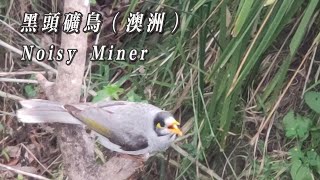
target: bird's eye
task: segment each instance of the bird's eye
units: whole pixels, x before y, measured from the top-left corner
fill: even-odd
[[[163,128],[163,126],[161,126],[161,123],[157,123],[156,127],[159,128]]]

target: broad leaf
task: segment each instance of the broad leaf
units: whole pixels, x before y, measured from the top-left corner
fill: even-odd
[[[305,93],[304,98],[307,105],[313,110],[318,113],[320,113],[320,92],[308,91],[310,92]]]
[[[301,138],[306,138],[308,135],[311,125],[311,121],[309,118],[303,117],[299,115],[295,116],[293,111],[289,111],[285,117],[284,116],[283,122],[286,136],[289,138],[296,138],[294,137]]]
[[[310,167],[305,166],[300,160],[295,160],[297,161],[293,161],[293,162],[290,173],[293,180],[313,180],[312,176],[312,172],[311,171],[309,168]]]
[[[314,149],[313,149],[309,151],[308,150],[307,155],[308,161],[311,167],[315,167],[314,168],[320,175],[320,157]]]
[[[34,98],[37,94],[36,90],[34,86],[35,85],[29,85],[31,84],[24,86],[24,89],[28,98]]]
[[[112,84],[110,85],[104,86],[104,88],[102,90],[98,91],[96,96],[93,98],[92,102],[97,102],[108,98],[110,99],[114,99],[118,100],[119,99],[119,95],[125,91],[123,89],[119,87],[120,86],[116,84]]]

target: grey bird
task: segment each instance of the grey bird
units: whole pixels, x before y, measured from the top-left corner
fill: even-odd
[[[182,135],[182,131],[178,127],[180,124],[170,113],[150,104],[124,101],[104,101],[96,103],[88,103],[68,104],[64,105],[58,102],[37,99],[19,101],[23,108],[17,111],[17,116],[20,121],[24,123],[59,123],[78,124],[87,126],[87,128],[92,130],[95,134],[99,143],[110,150],[125,154],[136,155],[152,155],[161,151],[165,151],[176,138],[177,135]]]

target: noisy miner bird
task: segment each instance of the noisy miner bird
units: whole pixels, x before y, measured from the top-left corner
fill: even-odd
[[[179,123],[170,113],[150,104],[133,102],[119,101],[104,101],[96,103],[88,103],[68,104],[64,105],[58,102],[38,99],[32,99],[30,100],[24,100],[20,101],[23,108],[17,111],[17,116],[20,121],[24,123],[57,123],[80,124],[87,126],[87,128],[93,130],[97,138],[99,143],[110,150],[125,154],[136,155],[152,155],[158,152],[166,150],[175,139],[177,135],[183,135],[179,127]]]

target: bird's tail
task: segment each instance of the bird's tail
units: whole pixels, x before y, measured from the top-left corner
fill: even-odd
[[[57,102],[47,100],[35,99],[32,99],[28,100],[24,100],[20,101],[21,106],[22,104],[22,109],[17,110],[17,116],[20,121],[24,123],[53,123],[57,122],[60,123],[77,124],[81,124],[81,122],[79,121],[70,114],[68,112],[64,107],[63,105]]]

